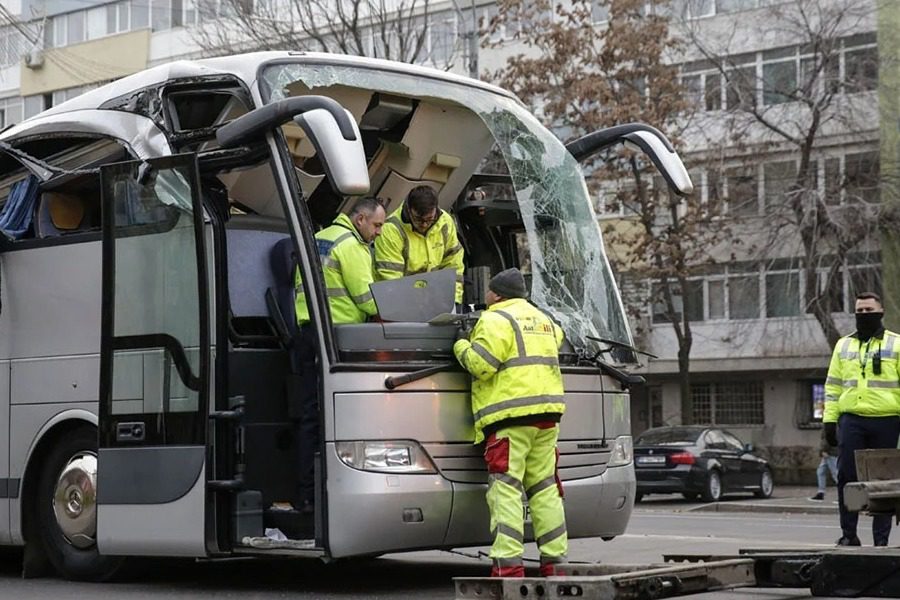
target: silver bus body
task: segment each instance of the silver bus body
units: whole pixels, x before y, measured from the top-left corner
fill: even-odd
[[[272,332],[263,295],[270,276],[259,276],[273,240],[291,237],[305,281],[316,281],[319,259],[309,250],[314,221],[347,209],[348,199],[328,190],[327,173],[314,173],[315,152],[293,123],[270,132],[246,149],[217,149],[212,136],[221,123],[291,95],[315,94],[336,99],[355,119],[364,141],[379,140],[378,149],[366,149],[373,194],[386,196],[393,211],[412,181],[438,182],[441,206],[477,230],[476,213],[496,217],[496,229],[517,240],[532,266],[534,299],[562,323],[572,348],[563,367],[567,410],[561,424],[560,457],[569,538],[623,534],[632,509],[636,481],[630,459],[629,397],[621,382],[582,360],[596,351],[588,336],[632,342],[580,170],[565,148],[507,92],[473,80],[433,70],[375,60],[300,53],[261,53],[160,66],[86,93],[2,133],[0,141],[14,148],[0,177],[0,194],[30,172],[44,182],[57,182],[62,196],[78,195],[79,169],[102,167],[103,210],[118,206],[120,189],[141,185],[140,162],[151,161],[156,192],[183,189],[181,200],[162,207],[169,230],[144,234],[142,216],[125,226],[107,214],[90,229],[6,242],[0,250],[0,430],[9,434],[0,449],[0,544],[53,544],[39,536],[41,495],[46,461],[73,432],[99,429],[98,499],[74,497],[92,490],[56,485],[56,510],[69,498],[82,518],[59,516],[65,540],[76,554],[190,556],[275,553],[334,558],[418,549],[450,548],[490,543],[481,448],[473,445],[468,375],[454,368],[388,391],[385,378],[447,361],[453,328],[439,335],[426,324],[370,324],[331,327],[322,290],[310,305],[320,341],[321,445],[316,465],[317,503],[314,518],[293,542],[268,545],[262,533],[235,540],[245,516],[263,512],[266,528],[280,524],[279,507],[290,516],[295,426],[284,406],[287,353]],[[493,147],[509,169],[503,207],[466,205],[469,182]],[[571,214],[537,196],[540,185],[524,174],[541,162],[558,195],[570,195]],[[238,108],[208,124],[190,108],[220,92]],[[486,238],[491,244],[470,242],[466,266],[510,266],[510,255],[483,255],[499,238]],[[159,323],[168,331],[187,331],[175,352],[164,339],[157,348],[135,342]],[[94,580],[108,576],[113,567],[87,562],[62,574]],[[210,182],[228,193],[227,218],[212,210]],[[400,467],[366,466],[367,452],[401,456]],[[245,491],[259,491],[263,504],[240,508],[234,498]],[[196,285],[206,294],[200,310],[177,288]],[[228,415],[238,395],[247,401],[243,416]],[[47,183],[34,211],[36,220],[53,187]],[[572,294],[567,272],[583,279],[579,294]],[[554,245],[579,257],[544,256]],[[95,509],[96,532],[84,524]],[[356,450],[365,464],[349,464]],[[190,119],[200,122],[191,138]],[[132,167],[109,166],[131,160]]]

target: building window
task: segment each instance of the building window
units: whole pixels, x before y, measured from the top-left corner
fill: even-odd
[[[85,40],[85,19],[86,13],[83,11],[76,11],[78,12],[69,13],[66,18],[67,28],[67,37],[66,44],[74,44],[79,43]]]
[[[691,388],[693,411],[693,423],[697,424],[730,426],[739,425],[764,425],[764,407],[763,386],[761,382],[752,381],[750,382],[716,382],[693,384]]]
[[[785,207],[788,196],[787,193],[797,176],[797,169],[794,161],[785,161],[781,162],[766,163],[763,168],[763,200],[766,214],[778,212]]]
[[[739,276],[732,276],[728,278],[729,318],[733,320],[760,318],[759,304],[759,276],[754,273],[749,275]]]
[[[435,66],[443,67],[447,65],[454,53],[457,36],[457,24],[455,15],[448,17],[446,13],[432,20],[429,30],[430,52],[431,61]]]
[[[800,297],[800,266],[799,261],[794,262],[789,259],[777,259],[766,271],[765,279],[766,299],[766,316],[770,318],[797,316],[801,314]]]
[[[756,91],[756,84],[757,78],[755,65],[749,65],[736,68],[729,71],[726,78],[726,109],[733,110],[739,109],[748,110],[757,104]]]
[[[763,103],[768,106],[785,102],[792,100],[797,90],[797,73],[798,67],[796,55],[796,46],[792,48],[771,50],[763,53],[762,77],[763,93]]]
[[[824,383],[816,382],[807,384],[811,397],[811,420],[815,422],[821,422],[824,416],[825,402],[825,388]]]
[[[140,29],[148,27],[150,24],[150,0],[132,0],[131,5],[131,29]]]
[[[878,58],[877,47],[850,49],[844,53],[845,74],[844,81],[846,93],[854,93],[876,89],[878,78]]]
[[[880,199],[880,176],[879,153],[874,151],[859,153],[845,155],[845,168],[844,191],[847,203],[878,203]]]
[[[720,14],[743,11],[750,10],[757,7],[757,0],[717,0],[717,13]]]
[[[759,215],[757,185],[757,176],[755,167],[733,167],[726,170],[726,190],[728,205],[728,215],[740,217],[755,216]]]

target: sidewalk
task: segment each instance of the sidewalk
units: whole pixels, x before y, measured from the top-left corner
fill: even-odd
[[[691,511],[738,512],[795,513],[824,514],[838,514],[837,491],[835,487],[829,487],[826,491],[825,500],[820,502],[808,500],[817,492],[815,486],[781,486],[775,485],[772,497],[765,499],[743,496],[729,496],[719,502],[703,504],[685,509]]]

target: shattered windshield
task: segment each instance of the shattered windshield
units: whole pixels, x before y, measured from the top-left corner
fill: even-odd
[[[526,234],[529,258],[532,284],[531,300],[557,319],[574,347],[597,348],[586,336],[605,338],[631,345],[631,338],[618,291],[603,247],[600,230],[580,167],[558,139],[546,129],[518,101],[488,91],[460,84],[409,74],[341,65],[277,63],[264,69],[261,84],[263,99],[268,102],[278,101],[290,95],[287,87],[299,81],[311,90],[338,85],[418,98],[431,98],[454,102],[475,112],[488,128],[503,156],[511,176]]]

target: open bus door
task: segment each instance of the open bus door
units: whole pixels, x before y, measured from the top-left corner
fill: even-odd
[[[210,310],[202,209],[198,189],[198,173],[194,154],[115,164],[102,168],[102,306],[97,519],[97,541],[100,552],[109,555],[206,556],[207,437],[210,388]]]

